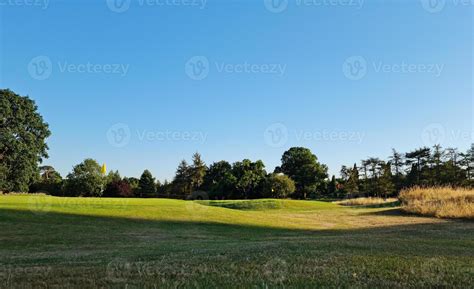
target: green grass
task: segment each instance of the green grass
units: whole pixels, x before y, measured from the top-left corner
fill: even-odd
[[[343,207],[329,202],[281,200],[223,201],[186,201],[162,199],[105,199],[61,198],[28,195],[24,196],[0,196],[0,288],[105,288],[227,288],[315,288],[469,288],[474,282],[474,223],[469,221],[444,220],[403,214],[398,207],[366,208]]]

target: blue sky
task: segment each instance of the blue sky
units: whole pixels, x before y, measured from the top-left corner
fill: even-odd
[[[172,178],[179,161],[199,150],[207,164],[223,159],[233,162],[244,158],[264,160],[268,171],[279,165],[282,153],[291,146],[308,146],[336,175],[343,164],[351,164],[369,156],[388,157],[392,147],[402,151],[436,143],[466,149],[472,141],[473,109],[472,5],[452,0],[441,0],[439,6],[429,6],[427,1],[365,1],[321,0],[307,1],[285,0],[276,1],[158,0],[87,1],[3,0],[0,4],[0,86],[33,98],[51,129],[49,158],[44,162],[55,167],[64,175],[85,158],[92,157],[127,176],[139,176],[146,167],[160,180]]]

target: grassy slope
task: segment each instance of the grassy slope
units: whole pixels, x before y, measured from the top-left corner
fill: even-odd
[[[92,199],[19,196],[0,196],[0,287],[36,287],[118,287],[192,287],[203,288],[216,287],[316,287],[392,287],[407,288],[450,287],[465,288],[474,282],[474,222],[452,221],[404,215],[395,208],[352,208],[324,202],[263,200],[249,201],[231,201],[203,203],[161,199]]]

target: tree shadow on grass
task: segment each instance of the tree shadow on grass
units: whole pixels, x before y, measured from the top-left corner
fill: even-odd
[[[440,218],[434,217],[436,216],[421,215],[414,213],[408,212],[399,207],[396,208],[378,211],[364,213],[360,215],[364,215],[371,216],[369,215],[378,216],[396,216],[400,217],[421,218],[437,218],[437,219],[447,221],[461,223],[465,222],[466,223],[473,223],[474,225],[474,220],[471,218],[466,217],[464,218]]]
[[[31,258],[36,260],[38,252],[52,252],[58,255],[57,250],[77,250],[86,260],[89,253],[99,251],[107,258],[115,252],[125,252],[130,258],[145,256],[185,252],[192,250],[201,250],[215,254],[220,253],[257,254],[263,250],[275,250],[275,252],[295,252],[302,254],[308,250],[315,250],[325,254],[380,254],[408,256],[474,256],[472,249],[474,245],[474,222],[451,220],[413,224],[393,225],[355,229],[316,229],[312,230],[222,223],[207,221],[150,220],[133,218],[96,216],[50,212],[40,214],[25,210],[0,209],[0,225],[3,229],[0,239],[5,245],[0,250],[0,256],[14,258],[19,254],[28,259],[31,252]],[[398,216],[405,214],[398,209],[367,213],[368,215]]]
[[[374,228],[348,229],[307,230],[218,223],[209,221],[202,222],[163,220],[149,220],[120,217],[108,217],[51,212],[40,214],[25,210],[0,209],[0,243],[0,267],[5,275],[0,274],[0,284],[10,287],[131,288],[244,288],[293,287],[309,288],[324,287],[352,287],[355,271],[368,286],[383,288],[388,281],[403,285],[407,276],[415,269],[424,274],[418,277],[420,287],[429,281],[432,287],[442,287],[444,281],[438,282],[429,275],[433,271],[437,275],[450,276],[459,283],[458,287],[469,283],[463,268],[469,267],[473,252],[474,223],[451,221],[437,223],[409,224]],[[396,270],[402,277],[390,273]],[[270,286],[260,286],[265,283]]]
[[[401,204],[401,202],[397,200],[398,201],[389,202],[380,204],[362,205],[355,205],[351,206],[347,205],[342,205],[346,207],[356,208],[354,209],[361,208],[392,208],[399,207]]]
[[[417,215],[412,213],[407,212],[398,207],[394,208],[385,210],[370,212],[364,213],[361,215],[365,215],[384,216],[392,216],[411,217],[416,217],[425,218],[427,217]]]

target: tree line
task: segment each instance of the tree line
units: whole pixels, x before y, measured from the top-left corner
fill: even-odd
[[[306,198],[323,188],[327,180],[327,167],[319,163],[316,157],[308,148],[294,147],[283,153],[282,164],[271,173],[267,173],[264,163],[260,160],[254,161],[247,159],[230,164],[226,161],[215,162],[207,166],[199,153],[194,153],[190,165],[186,160],[182,160],[177,167],[175,176],[171,182],[166,181],[162,183],[154,178],[150,170],[145,170],[140,178],[128,177],[122,177],[118,171],[111,171],[107,174],[103,173],[98,162],[92,159],[87,159],[75,166],[72,171],[63,179],[59,173],[51,166],[41,166],[36,180],[29,189],[34,192],[45,192],[49,194],[61,196],[104,197],[139,197],[143,198],[160,197],[186,199],[244,199],[267,198]]]
[[[335,196],[372,196],[379,197],[396,196],[402,189],[416,186],[425,187],[450,186],[453,187],[473,187],[474,183],[474,143],[466,152],[461,152],[455,148],[442,148],[441,145],[435,145],[431,148],[425,147],[419,148],[406,153],[401,153],[393,149],[391,154],[386,161],[372,157],[361,161],[359,165],[355,164],[351,167],[343,166],[340,172],[341,177],[337,180],[334,176],[330,183],[331,190],[329,193]]]
[[[366,196],[388,197],[397,195],[403,188],[418,186],[435,186],[472,187],[474,183],[474,144],[465,152],[460,152],[454,148],[442,148],[439,144],[431,148],[423,147],[407,153],[400,153],[394,150],[387,160],[371,157],[351,166],[343,166],[340,172],[340,177],[333,176],[329,179],[327,166],[319,162],[317,157],[308,148],[294,147],[283,153],[280,166],[268,173],[263,162],[246,159],[232,163],[223,160],[206,166],[199,153],[194,154],[190,163],[184,160],[179,163],[173,180],[161,183],[155,179],[150,171],[145,170],[140,178],[122,177],[118,171],[112,171],[105,175],[97,161],[88,158],[74,168],[64,179],[52,166],[39,166],[43,159],[48,157],[46,140],[51,134],[47,125],[37,110],[37,106],[30,98],[19,95],[7,89],[0,89],[0,192],[46,192],[53,195],[63,196],[124,197],[161,197],[187,199],[201,198],[222,199],[285,198],[305,199],[326,197],[335,198]]]
[[[359,165],[355,164],[351,167],[342,166],[339,178],[328,178],[327,166],[319,163],[316,156],[307,148],[297,147],[291,148],[283,154],[280,166],[270,173],[266,172],[264,163],[260,160],[254,162],[246,159],[232,164],[223,160],[207,166],[199,153],[195,153],[190,164],[183,159],[178,166],[174,179],[170,182],[166,181],[162,183],[154,178],[149,170],[145,170],[140,178],[128,177],[121,177],[118,171],[111,171],[106,175],[101,174],[101,166],[94,160],[88,159],[74,167],[72,172],[64,179],[50,166],[41,166],[39,180],[32,185],[31,191],[45,191],[55,195],[66,196],[123,197],[136,197],[145,198],[156,197],[186,199],[245,199],[268,198],[293,198],[297,199],[320,198],[369,197],[395,197],[402,189],[416,186],[427,187],[439,186],[470,187],[474,186],[474,144],[465,152],[460,152],[456,149],[443,149],[437,144],[432,149],[424,147],[404,154],[394,151],[387,161],[372,157],[361,161]]]

